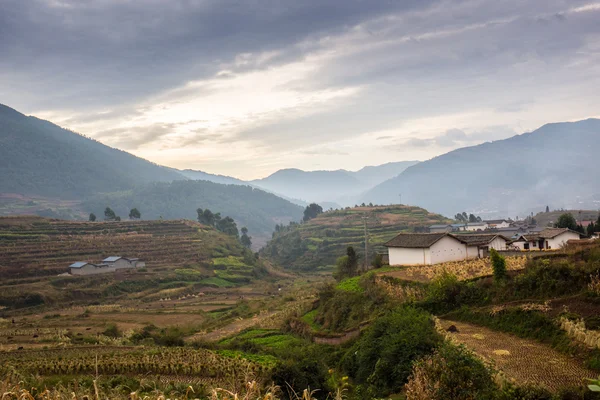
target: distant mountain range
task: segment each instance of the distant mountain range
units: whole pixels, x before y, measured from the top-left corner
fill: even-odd
[[[301,218],[301,207],[310,202],[318,202],[326,209],[362,203],[391,204],[402,202],[447,215],[466,210],[487,217],[498,216],[513,217],[539,211],[548,204],[551,208],[594,209],[600,208],[600,180],[595,178],[600,140],[600,119],[590,119],[578,122],[548,124],[534,131],[507,139],[456,150],[424,162],[405,161],[364,168],[358,171],[304,171],[297,169],[282,169],[265,178],[249,181],[187,169],[181,170],[161,166],[34,117],[24,115],[6,106],[0,105],[0,194],[6,194],[0,204],[0,214],[11,213],[10,200],[34,196],[72,201],[58,214],[77,216],[92,211],[97,212],[103,202],[117,204],[122,215],[126,208],[144,204],[143,217],[193,218],[196,206],[227,213],[265,239],[275,224]],[[18,210],[27,209],[29,200],[21,200]],[[45,215],[52,215],[52,209],[44,210]],[[204,195],[207,190],[219,195]]]
[[[375,166],[367,166],[356,172],[344,170],[324,171],[305,171],[297,169],[286,169],[280,170],[265,178],[251,181],[249,183],[274,193],[283,195],[292,199],[299,199],[306,202],[326,203],[330,206],[346,206],[355,203],[361,194],[390,178],[397,176],[407,168],[418,163],[418,161],[402,161]]]
[[[548,203],[550,207],[579,208],[598,208],[600,204],[600,181],[597,177],[598,159],[600,147],[600,119],[588,119],[578,122],[554,123],[545,125],[535,131],[515,136],[507,139],[459,149],[410,167],[399,175],[380,184],[369,191],[362,197],[362,201],[383,204],[397,203],[401,193],[403,203],[417,205],[448,216],[465,209],[482,215],[523,216],[523,211],[543,210]]]

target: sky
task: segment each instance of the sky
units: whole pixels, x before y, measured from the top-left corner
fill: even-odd
[[[24,113],[42,118],[152,161],[176,168],[189,168],[247,179],[261,178],[282,168],[356,170],[364,166],[404,160],[424,160],[454,149],[500,139],[536,129],[545,123],[576,120],[600,116],[600,2],[571,0],[448,0],[242,0],[0,0],[0,102]]]

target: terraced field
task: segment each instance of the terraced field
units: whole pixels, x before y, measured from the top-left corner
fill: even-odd
[[[299,270],[310,270],[335,264],[335,260],[344,254],[347,246],[354,246],[360,256],[364,256],[364,218],[366,218],[369,244],[368,260],[372,259],[377,251],[384,251],[383,244],[399,233],[417,230],[431,225],[451,222],[447,218],[418,207],[402,205],[394,206],[360,207],[326,212],[304,224],[288,226],[275,233],[273,238],[261,252],[262,255],[287,268]]]
[[[68,265],[76,261],[98,262],[107,256],[116,255],[143,258],[149,268],[161,266],[177,267],[201,263],[209,264],[218,241],[223,241],[224,237],[213,230],[191,221],[137,221],[115,222],[78,222],[46,219],[39,217],[0,217],[0,278],[5,279],[45,275],[54,275],[68,271]],[[233,240],[225,240],[224,246],[235,247]]]

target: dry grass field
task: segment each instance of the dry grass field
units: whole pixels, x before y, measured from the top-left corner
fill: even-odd
[[[441,274],[445,272],[455,275],[460,280],[467,280],[492,275],[493,271],[489,258],[484,259],[479,259],[464,261],[449,262],[428,266],[394,267],[383,268],[378,274],[392,277],[404,280],[422,282],[429,282]],[[506,257],[506,262],[507,270],[512,271],[524,270],[527,259],[526,257]]]
[[[575,387],[580,386],[584,383],[586,378],[592,379],[597,377],[597,373],[583,367],[579,361],[535,341],[519,338],[515,336],[491,330],[486,328],[455,321],[441,320],[442,327],[446,329],[453,324],[459,331],[454,333],[448,333],[448,337],[455,342],[464,344],[485,360],[490,361],[509,378],[520,384],[532,384],[542,386],[554,391],[566,387]]]

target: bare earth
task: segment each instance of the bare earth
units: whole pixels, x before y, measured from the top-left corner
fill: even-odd
[[[585,383],[585,378],[597,378],[596,373],[583,367],[579,361],[567,355],[558,352],[546,346],[530,340],[519,338],[515,336],[460,322],[441,320],[442,326],[446,329],[451,325],[455,325],[458,329],[458,333],[449,333],[449,337],[453,340],[466,346],[485,360],[493,362],[494,366],[505,373],[507,377],[512,379],[520,384],[535,384],[554,391],[560,388],[579,386]]]

